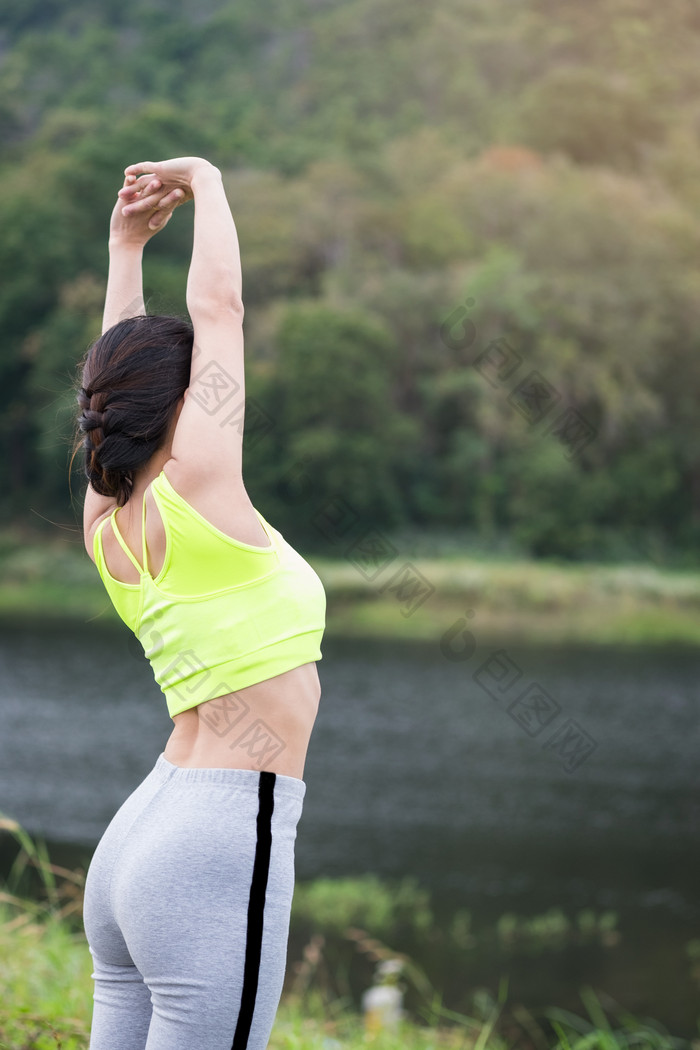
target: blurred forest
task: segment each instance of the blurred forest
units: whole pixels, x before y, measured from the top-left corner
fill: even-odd
[[[102,0],[4,0],[0,17],[0,327],[0,517],[4,525],[46,531],[81,525],[84,484],[77,456],[69,484],[76,364],[100,328],[107,269],[107,224],[126,163],[186,154],[204,155],[221,167],[240,238],[246,311],[246,430],[243,473],[254,504],[290,539],[319,537],[299,508],[299,477],[313,484],[313,508],[342,496],[352,512],[387,535],[399,529],[452,530],[491,544],[503,537],[534,557],[616,560],[640,553],[670,565],[696,565],[700,549],[700,8],[693,0],[595,0],[567,5],[553,0],[183,0]],[[144,250],[147,311],[184,314],[193,211],[188,204]]]

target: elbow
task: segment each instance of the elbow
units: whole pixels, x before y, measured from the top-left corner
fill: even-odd
[[[242,320],[244,313],[244,306],[241,293],[236,291],[229,301],[228,308],[241,317]]]
[[[242,319],[244,314],[244,307],[241,295],[236,292],[225,296],[221,299],[219,309],[225,311],[230,314],[236,315]]]
[[[200,316],[206,318],[212,318],[224,315],[234,316],[242,320],[244,315],[244,306],[241,295],[236,291],[229,289],[225,291],[217,292],[213,290],[204,295],[188,296],[187,306],[191,317]]]
[[[243,310],[240,269],[235,269],[226,264],[212,276],[211,287],[217,298],[226,308],[242,314]]]

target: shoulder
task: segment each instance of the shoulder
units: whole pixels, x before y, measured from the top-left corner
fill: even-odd
[[[164,465],[163,473],[169,485],[182,500],[212,527],[237,542],[260,546],[267,546],[267,536],[245,486],[242,475],[219,463],[210,464],[207,470],[199,469],[189,461],[181,461],[173,457]]]
[[[116,500],[110,497],[106,497],[97,493],[89,482],[86,492],[83,513],[83,535],[85,547],[90,558],[94,561],[94,555],[93,550],[95,533],[102,522],[112,514],[117,505]]]

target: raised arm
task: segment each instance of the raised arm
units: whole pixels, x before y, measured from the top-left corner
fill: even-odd
[[[144,245],[152,236],[166,225],[175,207],[187,198],[183,191],[174,192],[161,184],[159,180],[150,178],[138,179],[134,176],[127,176],[117,198],[110,220],[108,248],[109,252],[109,267],[102,327],[102,333],[124,318],[145,314],[142,283],[142,259]],[[100,494],[88,482],[83,509],[83,524],[86,547],[92,558],[92,545],[95,528],[105,513],[113,508],[114,499]],[[139,201],[141,211],[129,213],[128,204]]]
[[[223,487],[242,483],[242,448],[245,402],[243,315],[241,263],[237,232],[224,190],[221,171],[202,158],[183,157],[159,162],[143,162],[126,167],[125,174],[156,178],[169,193],[178,188],[195,203],[193,246],[187,284],[186,300],[194,331],[190,382],[173,437],[171,463],[191,494],[199,485],[211,492],[220,481]],[[148,205],[137,201],[124,210],[130,214],[144,213]]]
[[[123,318],[142,315],[146,313],[143,297],[142,266],[143,246],[127,244],[118,242],[114,243],[109,239],[109,268],[102,328],[102,334]]]
[[[221,172],[210,163],[195,170],[191,183],[195,206],[193,249],[187,284],[186,300],[189,312],[194,324],[200,311],[219,311],[224,308],[242,312],[242,280],[240,251],[236,228],[223,186]]]

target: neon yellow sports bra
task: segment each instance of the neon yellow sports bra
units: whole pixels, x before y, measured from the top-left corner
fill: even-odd
[[[118,614],[140,640],[164,696],[171,717],[201,703],[267,679],[311,661],[322,659],[320,646],[325,627],[326,597],[322,582],[314,570],[256,510],[272,546],[260,547],[233,540],[210,523],[174,490],[164,471],[150,484],[165,527],[166,549],[163,567],[155,579],[137,561],[117,529],[115,518],[118,508],[97,527],[94,538],[95,564]],[[111,577],[106,567],[101,532],[109,520],[118,541],[140,574],[140,583],[128,584]],[[144,501],[142,529],[143,541],[143,566],[147,566]]]

